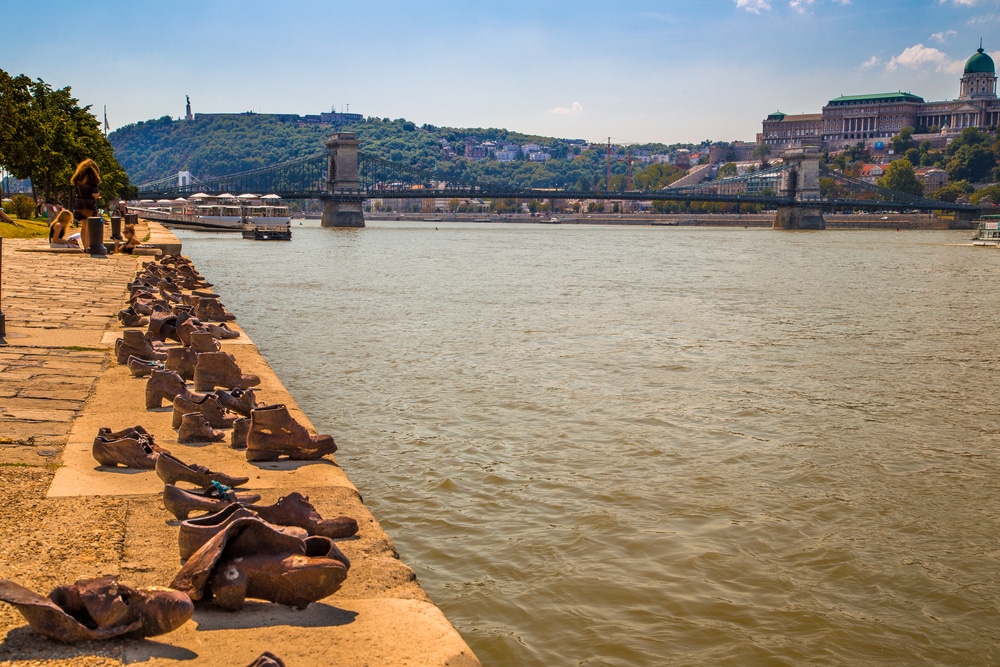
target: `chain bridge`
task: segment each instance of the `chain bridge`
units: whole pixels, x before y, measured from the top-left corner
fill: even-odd
[[[141,199],[172,199],[202,192],[209,194],[276,194],[284,199],[321,199],[324,203],[323,226],[364,227],[363,202],[368,199],[413,199],[442,198],[647,201],[712,202],[757,205],[776,210],[774,229],[824,229],[823,211],[836,210],[928,211],[941,210],[953,212],[957,220],[972,220],[980,211],[973,205],[932,200],[879,187],[821,166],[819,152],[814,146],[784,151],[780,167],[689,186],[647,190],[611,191],[578,191],[533,188],[530,184],[483,181],[466,182],[444,179],[435,172],[397,164],[359,150],[360,143],[354,133],[336,133],[327,138],[325,152],[265,167],[180,186],[174,176],[138,186]]]

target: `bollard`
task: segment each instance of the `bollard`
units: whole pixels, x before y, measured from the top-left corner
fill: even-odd
[[[92,256],[107,256],[107,249],[104,244],[104,221],[103,217],[97,216],[87,218],[88,241],[90,246],[86,250]]]
[[[119,216],[113,216],[110,218],[111,224],[111,239],[115,241],[123,241],[122,230],[122,218]]]
[[[125,213],[125,223],[127,224],[138,225],[138,213]]]
[[[5,322],[5,316],[2,310],[2,261],[3,241],[3,237],[0,237],[0,339],[4,339],[6,337]]]

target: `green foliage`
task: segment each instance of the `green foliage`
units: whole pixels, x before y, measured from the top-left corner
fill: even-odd
[[[11,205],[12,211],[16,217],[27,220],[34,217],[36,212],[36,202],[34,198],[23,194],[16,194],[11,197]]]
[[[911,139],[914,132],[914,128],[909,126],[901,129],[899,133],[890,140],[890,147],[895,153],[900,155],[905,153],[910,149],[915,147],[915,142]]]
[[[532,184],[536,187],[587,191],[599,186],[605,177],[607,165],[606,149],[567,142],[563,139],[524,134],[496,128],[447,128],[426,124],[419,126],[408,120],[371,117],[351,125],[338,127],[283,121],[270,116],[254,114],[235,114],[174,121],[167,117],[122,127],[107,137],[133,183],[147,183],[187,170],[201,180],[276,164],[324,152],[323,142],[331,132],[341,130],[356,132],[365,153],[438,174],[441,180]],[[465,140],[471,137],[480,142],[489,141],[520,146],[531,143],[545,146],[554,158],[542,163],[521,158],[505,164],[494,160],[473,161],[463,158]],[[642,190],[660,188],[684,174],[669,165],[651,164],[643,168],[633,163],[633,187]],[[627,164],[612,156],[612,185],[624,191]],[[632,147],[652,153],[670,153],[681,145],[646,144]],[[447,142],[456,153],[455,159],[443,160],[442,142]]]
[[[878,179],[876,184],[881,187],[918,196],[923,196],[923,184],[917,179],[912,163],[905,159],[900,159],[892,162],[888,165],[883,176]]]
[[[24,74],[13,77],[0,69],[0,161],[16,178],[31,179],[35,194],[51,199],[61,192],[68,203],[70,190],[69,179],[77,164],[85,158],[93,158],[101,168],[102,180],[100,190],[105,200],[113,199],[129,186],[127,176],[116,160],[111,146],[103,135],[98,121],[90,112],[90,106],[80,107],[77,99],[72,97],[70,88],[54,89],[40,79],[33,82]]]
[[[738,171],[737,165],[733,162],[728,162],[719,167],[717,174],[717,179],[721,179],[737,175]]]
[[[1000,184],[994,184],[978,190],[969,197],[970,202],[974,204],[979,204],[984,198],[989,197],[990,201],[995,204],[1000,204]]]

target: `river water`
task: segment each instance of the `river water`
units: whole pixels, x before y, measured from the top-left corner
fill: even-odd
[[[1000,665],[1000,426],[997,419],[999,253],[965,246],[971,232],[871,231],[780,232],[758,229],[374,222],[361,231],[295,226],[292,243],[245,241],[234,236],[181,232],[185,251],[210,280],[319,430],[336,436],[339,460],[422,584],[486,665]]]

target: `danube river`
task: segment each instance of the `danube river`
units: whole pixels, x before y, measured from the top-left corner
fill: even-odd
[[[244,241],[236,236],[180,232],[184,245],[319,430],[336,436],[340,461],[418,579],[486,665],[1000,665],[1000,424],[998,419],[1000,252],[967,246],[971,232],[919,231],[776,232],[772,230],[378,222],[357,231],[295,225],[292,243]]]

